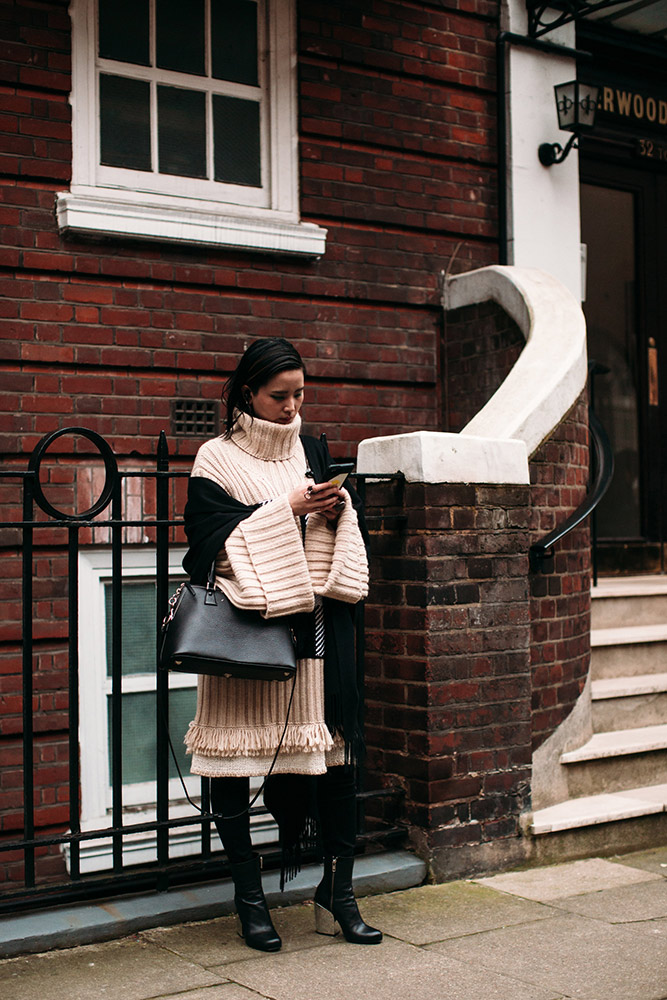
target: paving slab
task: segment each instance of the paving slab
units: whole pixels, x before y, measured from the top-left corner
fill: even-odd
[[[141,936],[154,944],[167,949],[190,961],[206,967],[214,966],[230,962],[247,960],[252,954],[237,933],[235,915],[210,921],[145,931]],[[271,913],[275,926],[283,941],[282,952],[296,951],[335,943],[335,938],[318,935],[314,928],[314,909],[312,904],[302,904],[294,907],[273,909]],[[364,900],[361,905],[364,910],[368,901]]]
[[[208,971],[146,941],[126,939],[98,945],[83,946],[66,951],[6,960],[0,964],[0,996],[5,1000],[88,1000],[100,998],[107,1000],[148,1000],[157,996],[222,983],[226,978],[222,973]]]
[[[549,921],[492,931],[427,946],[427,950],[473,964],[493,973],[524,980],[529,983],[558,991],[561,995],[578,1000],[663,1000],[667,995],[667,952],[664,935],[646,930],[653,926],[650,922],[641,926],[645,932],[639,932],[634,925],[612,925],[568,913]]]
[[[151,1000],[261,1000],[263,995],[234,983],[225,983],[221,985],[174,994],[163,994],[159,997],[151,998]]]
[[[578,861],[541,868],[512,872],[474,880],[479,884],[528,899],[543,902],[620,886],[651,881],[661,877],[655,873],[597,858]]]
[[[553,901],[551,906],[613,924],[619,924],[648,921],[667,917],[667,883],[663,878],[652,882],[638,884],[584,894]]]
[[[406,892],[399,892],[363,900],[361,908],[365,920],[380,928],[386,933],[415,945],[421,945],[499,927],[552,917],[553,911],[550,907],[504,894],[468,881],[460,881],[448,884],[423,886]]]
[[[103,901],[27,912],[0,918],[0,959],[33,952],[43,952],[53,948],[65,948],[125,936],[149,928],[219,917],[234,912],[232,880],[223,880],[171,890],[163,893],[145,893]],[[426,874],[426,864],[407,850],[396,850],[358,857],[355,863],[354,882],[356,895],[389,892],[422,884]],[[263,878],[263,886],[270,907],[280,906],[310,899],[321,877],[321,865],[308,865],[280,891],[279,886],[280,874],[276,871],[266,873]]]
[[[667,879],[667,846],[665,846],[619,856],[612,858],[616,863],[633,867],[658,874]]]
[[[262,959],[224,966],[224,974],[271,1000],[389,1000],[433,1000],[440,997],[449,1000],[560,1000],[562,994],[547,987],[535,986],[445,955],[432,954],[401,941],[386,939],[380,945],[369,947],[355,946],[342,942],[334,947],[266,956]]]

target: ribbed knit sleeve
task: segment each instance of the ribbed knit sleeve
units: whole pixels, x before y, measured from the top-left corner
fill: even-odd
[[[235,584],[234,591],[228,595],[237,606],[259,609],[266,618],[312,611],[314,606],[314,595],[298,524],[286,496],[282,496],[266,504],[240,523],[228,537],[225,548],[234,577],[234,581],[220,580],[224,590]]]
[[[310,577],[315,594],[336,599],[348,603],[356,603],[366,597],[368,592],[369,575],[366,551],[359,527],[357,516],[350,499],[346,495],[346,504],[335,524],[330,524],[323,515],[309,515],[306,531],[305,552]]]

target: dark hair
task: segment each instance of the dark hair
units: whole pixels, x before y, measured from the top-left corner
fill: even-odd
[[[223,388],[222,400],[226,410],[225,419],[225,436],[230,437],[238,417],[238,412],[252,413],[249,401],[244,398],[243,390],[246,386],[254,393],[281,371],[300,369],[306,374],[305,365],[298,351],[285,338],[263,338],[255,341],[246,349],[233,373],[228,378]]]

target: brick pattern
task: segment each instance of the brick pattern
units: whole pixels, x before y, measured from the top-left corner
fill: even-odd
[[[367,730],[369,775],[372,781],[405,789],[405,816],[415,839],[430,859],[435,873],[443,874],[444,850],[475,847],[518,836],[518,819],[529,793],[531,756],[530,599],[528,580],[529,487],[407,485],[404,502],[409,524],[402,533],[389,528],[373,533],[372,588],[367,611]],[[369,513],[390,512],[398,500],[386,485],[369,487]]]
[[[456,434],[476,415],[502,383],[517,360],[525,343],[522,333],[514,322],[496,303],[490,302],[446,312],[443,351],[443,367],[446,390],[446,428]]]
[[[533,732],[533,749],[537,748],[567,716],[583,689],[590,663],[590,533],[588,519],[556,546],[553,570],[549,573],[531,574],[531,653]],[[586,392],[568,416],[531,459],[532,507],[531,542],[537,541],[564,521],[579,505],[586,493],[589,460]]]
[[[334,5],[299,0],[299,125],[302,217],[328,227],[327,253],[317,262],[196,248],[62,238],[54,223],[54,195],[67,186],[71,171],[70,40],[67,0],[0,1],[0,91],[0,334],[5,365],[0,377],[0,451],[15,470],[43,433],[80,423],[106,436],[126,468],[152,457],[160,429],[168,430],[172,398],[214,399],[240,351],[255,336],[276,334],[292,338],[309,366],[306,430],[327,430],[334,456],[352,456],[359,440],[372,434],[463,426],[499,385],[521,348],[519,331],[492,305],[449,314],[443,339],[440,332],[440,273],[453,263],[455,273],[496,262],[495,40],[500,6],[497,0],[422,0],[408,5],[390,0],[348,0]],[[374,591],[368,610],[368,726],[370,777],[403,786],[411,829],[428,831],[428,852],[513,839],[528,788],[530,753],[566,716],[581,688],[588,660],[587,528],[580,529],[558,550],[554,575],[528,578],[527,551],[532,542],[573,509],[585,488],[587,461],[585,409],[582,402],[533,459],[531,488],[410,486],[405,495],[410,521],[402,537],[388,529],[375,535]],[[67,725],[63,532],[44,528],[35,557],[36,712],[39,822],[48,830],[67,824]],[[22,823],[18,532],[3,534],[3,580],[0,584],[0,748],[3,758],[0,836],[11,835]],[[68,440],[59,443],[43,470],[50,500],[83,506],[96,489],[95,463]],[[177,466],[186,468],[200,441],[170,439]],[[1,516],[18,520],[14,486],[0,484]],[[61,857],[56,850],[37,859],[42,877],[58,874]],[[21,880],[19,861],[0,854],[0,879]],[[398,503],[386,485],[369,488],[371,505]],[[146,492],[126,495],[129,510],[152,506]]]
[[[408,524],[402,532],[389,527],[373,531],[372,589],[367,610],[367,727],[369,780],[405,790],[405,818],[412,836],[437,877],[484,868],[483,848],[503,842],[516,852],[520,812],[529,806],[531,754],[566,718],[583,689],[590,661],[590,550],[587,524],[577,529],[556,546],[553,572],[529,572],[528,547],[568,517],[585,496],[588,474],[587,408],[585,392],[559,427],[531,458],[531,486],[407,485],[402,500],[397,487],[369,485],[369,514],[405,512]]]
[[[327,433],[334,456],[351,456],[363,436],[441,426],[440,277],[458,246],[455,269],[464,270],[496,262],[494,41],[500,5],[497,0],[449,0],[446,8],[427,0],[408,5],[382,0],[349,0],[333,6],[306,0],[298,2],[300,184],[302,217],[328,227],[327,253],[317,262],[194,247],[61,237],[54,218],[55,195],[68,186],[71,174],[70,31],[67,0],[0,0],[0,92],[0,329],[3,363],[0,373],[0,449],[5,467],[19,471],[40,437],[64,426],[83,425],[106,436],[124,468],[145,464],[154,456],[158,433],[169,428],[171,399],[214,399],[244,345],[259,335],[283,335],[293,340],[305,358],[309,373],[305,430]],[[67,629],[63,530],[39,529],[35,565],[35,633],[38,642],[36,707],[40,737],[67,754],[62,738],[68,723],[62,660]],[[0,628],[0,753],[15,754],[21,737],[19,635],[20,531],[3,531],[2,624]],[[99,463],[85,444],[67,437],[57,441],[43,467],[42,482],[50,500],[65,509],[86,507],[99,485]],[[0,830],[16,829],[21,790],[17,770],[8,769]],[[0,483],[0,517],[19,521],[16,484]],[[169,438],[176,467],[187,468],[200,440]],[[61,778],[44,774],[43,790],[65,809]],[[151,504],[146,494],[125,497],[132,511]],[[45,825],[67,821],[52,811],[39,816]]]
[[[466,269],[495,261],[494,43],[498,2],[451,2],[446,10],[427,2],[409,6],[377,0],[326,6],[310,0],[299,5],[299,64],[302,215],[329,227],[327,250],[321,261],[307,262],[194,248],[63,239],[57,231],[53,211],[55,194],[69,181],[71,145],[69,20],[65,0],[39,0],[30,4],[0,3],[0,23],[6,43],[0,61],[4,113],[0,118],[4,157],[0,201],[0,313],[9,380],[0,390],[0,452],[21,454],[48,430],[81,421],[107,435],[119,453],[151,454],[156,433],[168,424],[168,400],[174,395],[214,398],[243,345],[256,336],[277,334],[292,338],[307,360],[311,382],[307,417],[313,427],[328,426],[333,455],[349,456],[360,439],[378,430],[398,431],[439,426],[439,276],[458,244],[457,268]],[[184,460],[192,455],[193,442],[180,441]],[[351,400],[341,421],[340,396]]]

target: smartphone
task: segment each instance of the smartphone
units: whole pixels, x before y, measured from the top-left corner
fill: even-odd
[[[327,472],[327,480],[331,483],[339,488],[342,486],[346,479],[354,470],[354,463],[340,463],[329,465]]]

